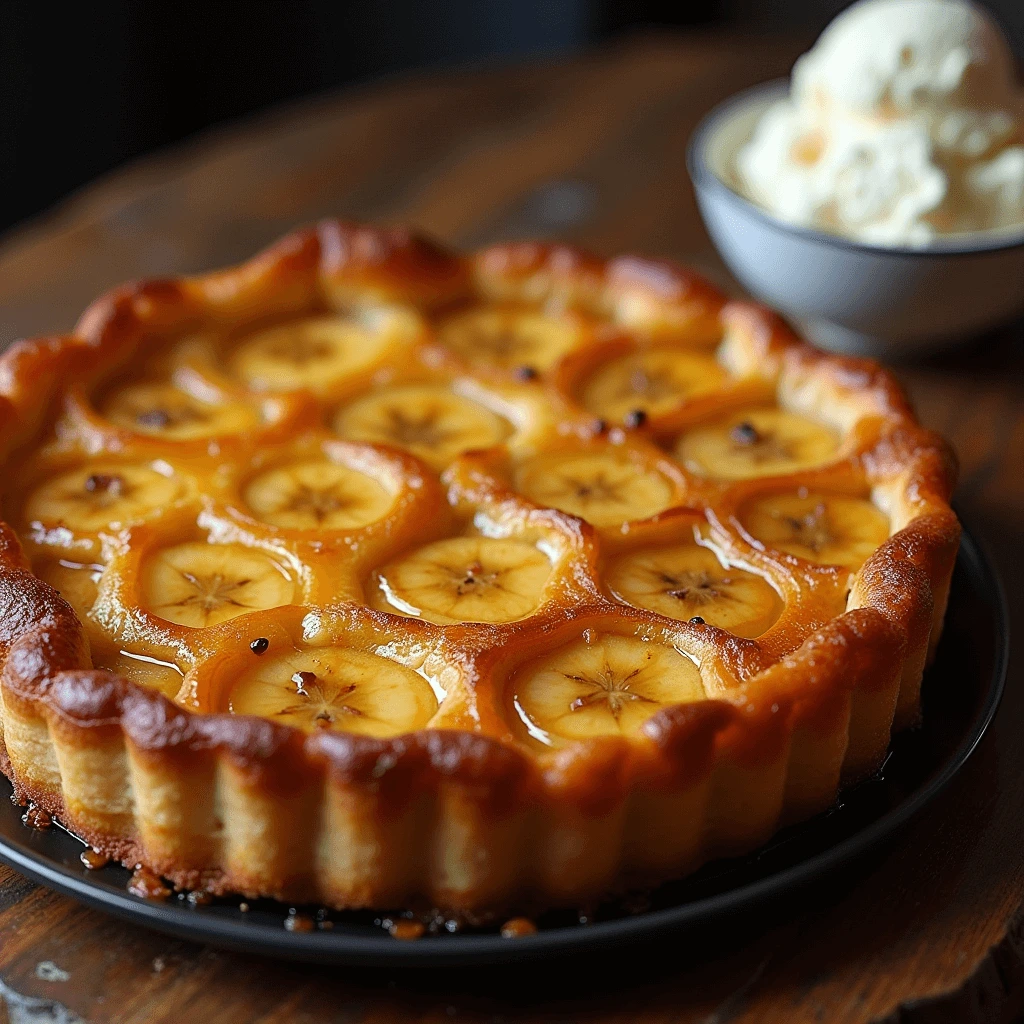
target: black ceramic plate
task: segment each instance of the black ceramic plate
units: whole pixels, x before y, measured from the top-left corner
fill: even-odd
[[[394,940],[371,915],[331,914],[331,930],[289,931],[283,925],[290,908],[271,901],[257,901],[244,914],[235,900],[195,907],[182,898],[156,904],[127,893],[128,871],[116,865],[89,872],[79,860],[83,845],[58,827],[40,832],[21,823],[22,808],[0,799],[0,859],[39,882],[128,920],[196,941],[299,960],[385,966],[495,963],[593,951],[674,933],[700,933],[702,943],[725,923],[777,903],[880,847],[948,784],[974,749],[992,719],[1003,689],[1009,646],[1007,613],[998,580],[973,538],[965,533],[955,571],[946,625],[938,655],[925,678],[923,724],[897,738],[879,775],[846,793],[838,807],[806,823],[783,830],[763,849],[745,857],[713,863],[684,881],[665,885],[648,898],[643,909],[609,906],[588,909],[584,924],[574,912],[541,919],[535,936],[507,940],[492,932],[450,934],[443,928],[412,943]]]

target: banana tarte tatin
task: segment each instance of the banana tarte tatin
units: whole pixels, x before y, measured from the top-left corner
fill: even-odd
[[[319,903],[336,908],[429,906],[471,918],[580,902],[686,874],[710,858],[754,849],[780,826],[830,807],[840,787],[878,768],[893,732],[917,720],[922,671],[939,637],[960,529],[948,503],[956,471],[945,443],[919,426],[894,378],[873,363],[825,355],[803,344],[768,310],[726,298],[687,270],[637,257],[599,260],[563,245],[509,244],[458,257],[405,232],[330,222],[293,234],[243,266],[205,276],[127,285],[96,301],[70,335],[17,342],[0,360],[5,522],[0,531],[3,766],[21,800],[34,802],[102,853],[190,888]]]

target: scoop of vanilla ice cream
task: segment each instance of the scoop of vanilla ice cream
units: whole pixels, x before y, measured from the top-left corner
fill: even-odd
[[[770,108],[759,122],[750,141],[737,153],[736,172],[742,191],[781,219],[879,245],[926,245],[940,234],[994,230],[1024,224],[1024,94],[1015,83],[1013,55],[995,23],[979,8],[963,0],[861,0],[839,15],[794,67],[789,97]]]

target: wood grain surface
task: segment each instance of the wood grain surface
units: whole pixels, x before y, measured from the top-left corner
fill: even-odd
[[[741,87],[785,73],[805,41],[714,36],[634,38],[574,61],[403,79],[316,100],[205,137],[117,172],[0,245],[0,340],[67,328],[94,295],[128,277],[204,270],[243,258],[297,224],[325,215],[410,224],[459,247],[518,237],[560,237],[608,254],[631,250],[685,260],[732,287],[700,224],[684,165],[685,143],[702,113]],[[796,902],[773,928],[708,937],[707,948],[664,946],[639,963],[625,955],[592,963],[550,964],[541,972],[452,971],[411,976],[272,963],[192,945],[119,923],[0,869],[0,1021],[177,1022],[391,1021],[540,1022],[861,1022],[1012,1021],[1024,1011],[1024,672],[1017,644],[1005,700],[990,735],[952,788],[902,836],[887,854],[809,905]],[[963,461],[959,506],[993,552],[1009,585],[1014,626],[1024,629],[1024,338],[1019,325],[955,353],[899,369],[924,421],[949,436]]]

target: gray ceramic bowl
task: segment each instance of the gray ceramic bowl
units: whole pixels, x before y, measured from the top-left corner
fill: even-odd
[[[873,246],[785,224],[739,194],[733,186],[732,159],[768,105],[785,94],[788,82],[770,82],[740,94],[714,109],[699,125],[689,145],[687,161],[703,220],[724,261],[749,292],[787,315],[817,343],[836,350],[900,358],[956,343],[1024,314],[1024,231],[946,239],[923,249]]]

